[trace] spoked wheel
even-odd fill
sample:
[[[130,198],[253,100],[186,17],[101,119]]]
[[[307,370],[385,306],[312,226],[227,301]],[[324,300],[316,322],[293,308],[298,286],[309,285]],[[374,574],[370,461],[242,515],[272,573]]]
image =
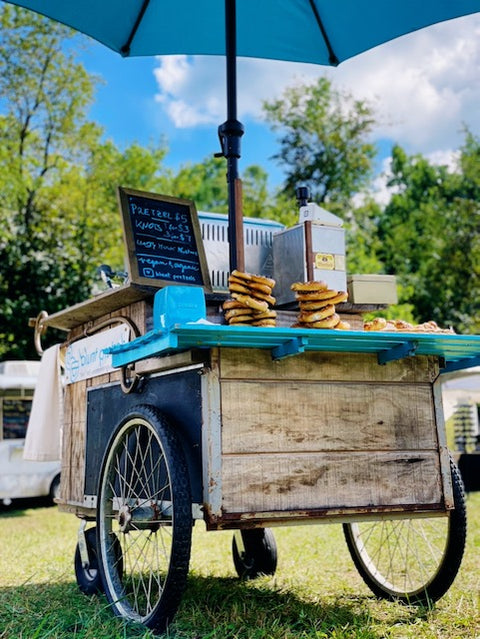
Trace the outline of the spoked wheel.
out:
[[[277,567],[277,549],[275,539],[272,531],[268,528],[260,528],[256,529],[248,529],[236,531],[232,541],[232,551],[235,568],[239,577],[246,579],[253,579],[261,575],[274,575]]]
[[[451,461],[454,502],[455,506],[446,516],[421,518],[397,519],[347,524],[343,526],[346,540],[350,553],[357,569],[365,582],[375,595],[382,598],[424,605],[437,600],[444,595],[452,584],[460,567],[466,542],[466,508],[463,487],[458,470]]]
[[[183,451],[172,428],[154,407],[140,405],[123,418],[112,438],[105,455],[99,482],[97,519],[99,567],[106,595],[116,615],[141,623],[156,632],[163,632],[178,608],[186,583],[190,556],[192,527],[192,511],[189,479]],[[116,548],[116,542],[120,545],[122,567]]]

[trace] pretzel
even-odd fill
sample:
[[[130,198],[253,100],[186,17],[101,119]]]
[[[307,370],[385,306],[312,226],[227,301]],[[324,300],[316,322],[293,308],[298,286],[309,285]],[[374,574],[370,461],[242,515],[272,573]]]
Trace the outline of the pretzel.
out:
[[[337,330],[351,330],[351,326],[349,322],[348,321],[340,320],[336,326],[334,327],[336,331]]]
[[[254,297],[255,298],[266,302],[271,306],[275,305],[276,301],[276,298],[271,295],[268,295],[264,294],[250,288],[249,292],[250,296]]]
[[[251,277],[252,281],[261,284],[268,286],[272,289],[274,287],[276,282],[274,279],[264,276],[256,275],[252,275]]]
[[[305,302],[321,300],[329,300],[339,295],[339,291],[328,289],[326,290],[322,290],[314,291],[309,293],[299,292],[296,293],[296,299],[299,301],[305,301]]]
[[[303,323],[307,323],[316,322],[322,320],[331,316],[335,313],[335,305],[328,305],[320,310],[312,312],[303,312],[299,314],[298,318],[299,322]]]
[[[299,305],[301,310],[317,310],[324,307],[328,304],[337,304],[346,301],[348,298],[348,292],[339,292],[336,296],[326,299],[322,300],[308,301],[299,301]]]
[[[338,314],[335,313],[329,317],[323,319],[315,322],[303,323],[305,322],[298,322],[292,325],[292,328],[302,328],[306,329],[317,328],[326,328],[324,329],[332,328],[336,328],[340,321],[340,318]]]
[[[340,318],[338,314],[334,313],[333,315],[324,319],[315,322],[309,323],[308,327],[319,328],[335,328],[338,324],[340,322]]]
[[[229,321],[228,320],[229,325],[250,325],[252,322],[252,315],[244,315],[240,316],[231,317]]]
[[[253,326],[262,327],[275,327],[276,323],[275,319],[264,319],[262,320],[254,321],[250,324]]]
[[[252,282],[270,287],[270,289],[274,287],[275,283],[275,280],[264,276],[259,275],[255,275],[243,272],[237,270],[233,270],[230,275],[236,278],[247,281],[248,284]]]
[[[378,331],[383,330],[385,329],[387,325],[387,321],[386,319],[381,317],[376,317],[378,318],[374,318],[372,321],[364,323],[364,330],[369,331]]]
[[[230,274],[231,277],[234,277],[243,280],[251,281],[252,277],[250,274],[236,270],[233,270]]]
[[[239,284],[235,282],[229,282],[229,290],[234,292],[245,293],[248,295],[250,293],[250,289],[242,284]]]
[[[227,300],[223,303],[222,307],[224,311],[231,309],[245,308],[244,305],[237,301],[232,299],[233,300]]]
[[[325,290],[329,289],[327,283],[323,281],[310,281],[306,282],[296,282],[291,285],[291,290],[302,293],[316,292]]]
[[[245,316],[249,316],[252,320],[254,312],[253,309],[248,308],[243,306],[242,308],[236,308],[225,311],[225,319],[228,321],[234,317]]]
[[[258,312],[252,309],[252,315],[254,320],[273,319],[277,318],[277,312],[273,310],[269,310],[265,312]]]
[[[266,301],[259,300],[252,297],[248,295],[244,295],[237,293],[233,293],[232,297],[244,305],[259,311],[266,312],[268,309],[268,305]]]

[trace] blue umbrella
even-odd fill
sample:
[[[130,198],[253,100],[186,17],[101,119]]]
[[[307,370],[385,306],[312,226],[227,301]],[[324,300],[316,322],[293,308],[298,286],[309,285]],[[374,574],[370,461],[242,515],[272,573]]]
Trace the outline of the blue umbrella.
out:
[[[146,56],[166,54],[209,54],[226,56],[227,96],[227,119],[219,128],[221,155],[227,159],[227,175],[229,198],[230,269],[243,267],[242,215],[238,163],[243,125],[237,120],[236,97],[236,56],[256,57],[336,66],[343,61],[380,44],[432,24],[480,11],[480,0],[355,0],[237,0],[125,0],[8,0],[12,3],[35,11],[86,34],[124,56]]]

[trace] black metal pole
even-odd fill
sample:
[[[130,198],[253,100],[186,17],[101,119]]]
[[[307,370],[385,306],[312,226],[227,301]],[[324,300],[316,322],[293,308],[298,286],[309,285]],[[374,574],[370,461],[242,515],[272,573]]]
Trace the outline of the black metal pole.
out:
[[[241,196],[241,184],[238,173],[238,160],[241,154],[241,144],[240,139],[244,132],[244,127],[237,119],[236,31],[236,0],[225,0],[226,68],[227,102],[227,121],[220,125],[218,130],[222,148],[222,154],[227,160],[228,209],[228,225],[230,272],[235,269],[244,270],[243,219]]]

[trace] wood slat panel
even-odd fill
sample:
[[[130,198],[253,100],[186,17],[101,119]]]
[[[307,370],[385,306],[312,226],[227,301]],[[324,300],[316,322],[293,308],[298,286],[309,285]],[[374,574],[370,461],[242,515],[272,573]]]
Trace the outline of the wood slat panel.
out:
[[[138,288],[132,285],[128,285],[117,288],[108,290],[90,299],[51,315],[45,320],[44,325],[53,327],[68,331],[88,322],[107,316],[111,312],[128,305],[133,305],[139,300],[152,300],[155,291]]]
[[[378,452],[374,453],[294,454],[268,454],[225,456],[222,461],[223,509],[225,513],[251,513],[316,509],[337,509],[356,508],[360,511],[368,507],[385,506],[407,507],[417,504],[441,504],[442,496],[438,457],[433,451],[413,454]]]
[[[386,381],[403,383],[422,382],[432,382],[439,375],[437,357],[412,357],[390,362],[386,365],[378,365],[376,354],[360,353],[342,353],[310,352],[273,362],[270,350],[225,348],[220,350],[220,373],[222,379],[238,379],[275,380],[286,379],[340,381]]]
[[[83,500],[85,434],[86,412],[86,399],[87,379],[73,384],[67,385],[65,389],[65,407],[62,445],[61,490],[61,499],[67,501],[76,501]]]
[[[435,414],[431,388],[427,383],[422,385],[404,384],[381,384],[274,382],[266,383],[235,381],[223,381],[221,385],[222,400],[222,450],[224,454],[241,453],[346,450],[366,450],[433,449],[437,447]]]

